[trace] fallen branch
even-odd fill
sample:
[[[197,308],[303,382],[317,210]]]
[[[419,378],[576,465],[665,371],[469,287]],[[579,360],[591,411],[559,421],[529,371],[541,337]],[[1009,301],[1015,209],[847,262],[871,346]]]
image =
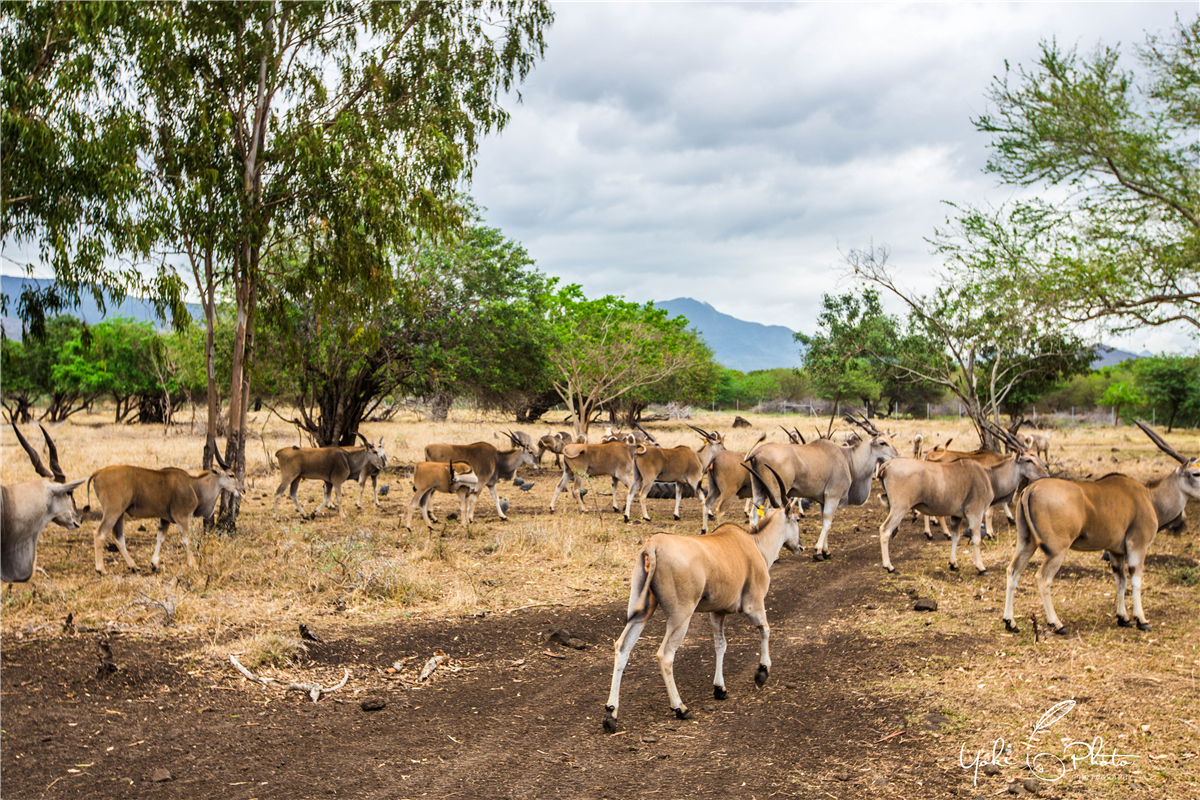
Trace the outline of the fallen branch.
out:
[[[255,675],[246,668],[231,653],[230,660],[237,670],[250,680],[266,686],[274,684],[283,687],[285,691],[298,691],[307,694],[315,704],[323,694],[330,694],[339,690],[345,686],[348,680],[349,674],[348,668],[344,668],[344,676],[340,683],[328,688],[315,684],[285,683],[273,678],[266,678]]]

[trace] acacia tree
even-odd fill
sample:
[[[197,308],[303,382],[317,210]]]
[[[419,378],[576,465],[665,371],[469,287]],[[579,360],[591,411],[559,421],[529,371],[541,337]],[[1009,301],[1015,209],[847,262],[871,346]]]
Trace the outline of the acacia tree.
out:
[[[986,169],[1011,185],[1026,187],[1057,187],[1067,190],[1064,200],[1019,202],[998,212],[974,211],[977,237],[1014,247],[1003,281],[1019,283],[1024,294],[1037,297],[1045,311],[1072,321],[1096,320],[1117,331],[1184,321],[1200,332],[1200,161],[1196,138],[1200,123],[1200,18],[1179,20],[1166,36],[1151,35],[1134,51],[1140,72],[1124,68],[1118,47],[1099,47],[1087,57],[1045,42],[1035,65],[1010,70],[994,80],[988,94],[992,109],[974,121],[977,129],[992,136],[992,153]]]
[[[902,338],[892,350],[884,352],[867,342],[863,350],[910,378],[944,387],[961,401],[983,444],[993,450],[1001,447],[984,423],[990,418],[998,421],[1001,405],[1020,382],[1035,374],[1044,374],[1049,362],[1079,364],[1078,354],[1088,351],[1081,340],[1047,319],[1039,307],[1021,292],[1021,287],[994,280],[985,284],[975,281],[976,274],[993,272],[988,265],[1005,261],[1006,252],[971,247],[966,243],[945,240],[938,249],[946,259],[946,272],[931,297],[920,295],[899,285],[889,264],[887,247],[852,250],[846,257],[847,264],[859,279],[889,291],[908,307],[910,325],[919,335]]]
[[[683,317],[670,318],[665,310],[655,308],[652,303],[641,305],[611,296],[589,301],[577,285],[569,285],[552,296],[549,317],[553,338],[549,353],[553,385],[567,407],[577,434],[586,434],[594,412],[601,407],[619,400],[631,392],[654,385],[711,361],[711,353]]]

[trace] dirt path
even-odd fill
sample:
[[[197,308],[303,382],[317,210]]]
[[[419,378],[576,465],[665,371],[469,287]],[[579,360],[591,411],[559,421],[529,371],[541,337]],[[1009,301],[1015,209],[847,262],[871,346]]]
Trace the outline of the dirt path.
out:
[[[877,540],[864,533],[834,541],[834,560],[820,564],[786,554],[776,566],[768,603],[775,666],[764,690],[753,688],[758,633],[742,618],[731,618],[726,668],[730,699],[718,703],[711,696],[712,647],[706,620],[697,616],[676,661],[677,682],[696,719],[680,722],[671,715],[653,654],[664,628],[659,614],[634,652],[623,684],[621,732],[606,736],[600,723],[611,670],[611,643],[623,625],[624,599],[597,606],[539,609],[445,622],[409,621],[347,630],[309,653],[317,668],[372,676],[365,693],[326,696],[319,704],[222,675],[193,657],[197,642],[122,638],[112,640],[117,673],[98,679],[95,639],[68,638],[6,646],[3,652],[3,797],[175,797],[550,798],[861,796],[945,797],[968,785],[951,746],[907,734],[879,742],[925,710],[919,700],[882,688],[900,661],[911,656],[959,652],[973,643],[933,633],[925,640],[892,642],[827,624],[851,607],[910,608],[910,598],[881,589]],[[440,648],[463,669],[420,688],[405,688],[380,670],[402,657],[423,659]],[[543,641],[543,633],[561,627],[589,645],[579,651]],[[899,555],[926,546],[922,536],[898,537],[894,546]],[[363,712],[358,701],[373,694],[388,700],[381,711]],[[169,770],[171,780],[154,781],[157,770]]]

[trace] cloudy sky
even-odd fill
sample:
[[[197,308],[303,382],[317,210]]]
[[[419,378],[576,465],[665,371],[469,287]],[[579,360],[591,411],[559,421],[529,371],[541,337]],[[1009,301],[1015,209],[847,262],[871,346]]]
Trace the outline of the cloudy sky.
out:
[[[924,240],[948,215],[944,201],[999,204],[1015,195],[983,172],[988,141],[969,121],[986,110],[985,89],[1006,64],[1032,64],[1043,38],[1090,52],[1100,41],[1130,52],[1146,31],[1167,32],[1176,16],[1195,15],[1196,3],[770,3],[561,3],[554,3],[557,20],[549,31],[547,56],[523,86],[508,129],[484,143],[471,190],[492,224],[525,245],[543,272],[582,285],[588,295],[619,294],[640,302],[690,296],[740,318],[811,332],[823,293],[849,290],[839,273],[840,253],[873,242],[888,245],[904,284],[927,288],[938,265]],[[1181,327],[1104,340],[1133,350],[1196,349]]]

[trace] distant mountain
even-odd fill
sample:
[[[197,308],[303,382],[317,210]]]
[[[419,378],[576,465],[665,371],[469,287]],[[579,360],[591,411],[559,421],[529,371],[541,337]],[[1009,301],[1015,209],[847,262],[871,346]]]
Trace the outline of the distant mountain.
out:
[[[714,352],[715,360],[726,367],[744,372],[784,367],[797,367],[801,366],[800,345],[793,340],[794,331],[782,326],[770,326],[742,320],[718,311],[708,304],[689,298],[679,298],[654,304],[664,309],[673,317],[685,316]]]
[[[1098,370],[1105,367],[1115,366],[1127,360],[1135,360],[1153,355],[1148,350],[1138,354],[1113,348],[1106,345],[1100,344],[1095,347],[1095,353],[1092,365],[1092,370]]]
[[[139,321],[147,321],[159,327],[167,327],[156,317],[153,305],[142,298],[128,297],[118,305],[109,305],[103,313],[89,294],[82,294],[80,307],[63,312],[92,324],[107,318],[129,318]],[[21,321],[16,317],[17,305],[23,289],[28,285],[38,288],[44,288],[53,284],[53,280],[0,275],[0,293],[6,296],[9,316],[0,318],[5,336],[20,340],[22,333]],[[196,304],[187,304],[193,318],[203,318],[200,306]]]

